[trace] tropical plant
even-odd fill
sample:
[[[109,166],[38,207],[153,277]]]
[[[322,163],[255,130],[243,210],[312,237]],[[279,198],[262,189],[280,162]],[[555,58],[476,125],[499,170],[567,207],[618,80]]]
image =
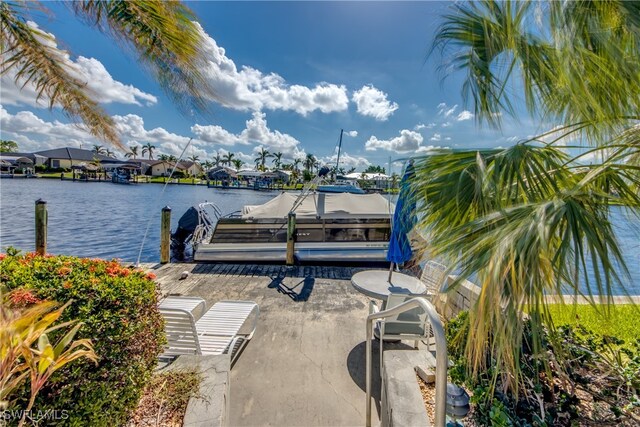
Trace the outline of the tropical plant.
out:
[[[125,152],[125,157],[130,158],[137,159],[135,158],[139,155],[138,150],[140,147],[136,145],[135,146],[131,146],[130,145],[129,150],[126,154]]]
[[[117,40],[119,44],[133,50],[137,58],[160,84],[163,90],[185,114],[207,111],[210,100],[217,99],[210,83],[203,72],[206,62],[204,55],[204,35],[192,11],[180,2],[147,1],[125,2],[112,0],[106,1],[90,1],[68,2],[76,16]],[[115,144],[124,151],[113,120],[99,104],[95,96],[86,85],[65,63],[67,53],[57,48],[50,35],[33,24],[32,10],[41,15],[43,10],[51,15],[42,2],[0,2],[0,16],[3,52],[1,74],[12,76],[20,88],[29,85],[35,86],[37,99],[46,100],[50,109],[59,105],[70,118],[82,120],[93,135],[105,141]]]
[[[158,156],[158,160],[163,161],[169,161],[169,155],[165,154],[161,154]]]
[[[167,157],[167,161],[171,162],[172,163],[176,163],[178,159],[177,158],[175,155],[168,155]]]
[[[354,167],[349,168],[346,172],[346,174],[350,174],[355,172],[356,170],[356,168]]]
[[[393,188],[397,188],[400,178],[398,174],[394,172],[394,174],[393,172],[390,179],[391,187]]]
[[[188,159],[194,163],[199,163],[200,157],[196,155],[193,155],[189,157],[190,158]]]
[[[221,163],[222,165],[222,159],[219,153],[217,151],[216,154],[213,158],[212,160],[213,164],[214,167],[220,166]]]
[[[378,173],[385,174],[386,172],[385,168],[381,166],[377,165],[370,165],[363,171],[366,173]]]
[[[54,325],[70,302],[57,309],[55,302],[41,301],[28,291],[18,291],[8,295],[0,307],[0,379],[0,409],[4,410],[11,404],[6,399],[22,386],[28,377],[30,388],[30,396],[19,423],[21,427],[31,412],[38,394],[55,372],[77,359],[86,358],[97,364],[97,358],[89,339],[73,340],[83,323],[69,321]],[[49,338],[53,333],[62,337],[53,346]],[[24,303],[29,305],[24,308]]]
[[[434,47],[450,58],[446,63],[467,73],[463,89],[472,102],[477,121],[500,127],[505,114],[516,115],[518,100],[524,99],[526,109],[543,123],[560,123],[551,131],[505,149],[456,151],[439,151],[417,160],[413,192],[418,200],[420,225],[429,235],[429,252],[459,266],[458,279],[451,290],[465,278],[476,277],[482,290],[468,320],[471,329],[466,346],[470,374],[478,375],[492,365],[493,384],[517,396],[525,384],[518,361],[523,347],[524,311],[529,313],[533,352],[549,373],[549,357],[541,342],[544,330],[554,331],[554,325],[546,307],[546,293],[598,294],[606,305],[615,285],[623,288],[629,275],[609,216],[612,206],[626,207],[636,218],[640,211],[640,115],[640,62],[637,48],[640,44],[640,7],[638,2],[543,2],[487,1],[453,4],[436,36]],[[557,341],[553,347],[556,358],[562,358],[563,349]],[[583,153],[571,155],[567,148],[577,149]],[[582,161],[589,156],[594,160],[590,164]]]
[[[93,153],[101,155],[105,155],[106,151],[106,149],[101,145],[93,145],[92,151]]]
[[[271,155],[273,159],[273,162],[275,169],[280,169],[280,168],[282,164],[282,159],[283,153],[281,152],[275,152],[277,153],[272,153]]]
[[[303,165],[306,171],[308,171],[313,174],[313,169],[316,165],[317,161],[314,155],[310,153],[308,153],[303,161]]]
[[[106,149],[104,153],[107,157],[115,158],[116,157],[115,152],[109,149]]]
[[[260,147],[260,151],[259,151],[257,156],[254,160],[256,163],[258,169],[262,171],[266,169],[265,165],[266,161],[266,159],[273,156],[272,154],[267,151],[264,147]]]
[[[231,165],[235,156],[235,154],[231,152],[226,152],[222,157],[221,162],[224,165],[232,166]]]
[[[11,292],[13,305],[22,302],[29,304],[42,300],[57,301],[70,301],[58,319],[62,322],[76,321],[83,322],[76,334],[77,339],[91,339],[98,358],[98,366],[85,360],[79,360],[56,371],[35,399],[35,408],[41,412],[72,408],[65,420],[47,420],[47,424],[106,426],[125,424],[130,412],[136,405],[142,392],[157,364],[157,358],[164,342],[163,321],[158,309],[158,294],[152,275],[139,270],[125,267],[116,261],[91,260],[65,256],[38,256],[34,253],[20,255],[8,250],[6,256],[0,256],[0,282]],[[12,394],[10,410],[26,407],[31,395],[30,387],[26,384]],[[51,342],[58,341],[64,334],[60,329],[49,334]],[[0,328],[1,334],[6,328]]]
[[[243,166],[244,162],[240,159],[233,159],[232,162],[236,170],[238,170]]]
[[[9,140],[0,140],[0,152],[16,152],[18,149],[18,145],[15,141]]]
[[[302,159],[298,158],[294,158],[291,164],[292,168],[290,168],[294,171],[298,171],[299,169],[300,164],[302,163]]]
[[[313,174],[310,170],[306,169],[304,169],[302,174],[303,180],[303,181],[307,182],[312,180],[313,178]]]
[[[144,157],[145,154],[148,154],[148,159],[151,160],[153,159],[153,152],[156,148],[153,144],[149,143],[146,143],[146,144],[142,146],[142,156]]]
[[[213,162],[209,160],[206,160],[202,162],[202,166],[204,169],[206,171],[212,168],[214,164],[213,163]]]

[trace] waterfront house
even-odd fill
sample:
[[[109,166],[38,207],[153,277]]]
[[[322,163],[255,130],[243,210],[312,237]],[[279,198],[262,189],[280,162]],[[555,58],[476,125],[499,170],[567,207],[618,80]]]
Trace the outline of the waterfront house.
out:
[[[168,177],[175,166],[176,172],[186,173],[186,171],[182,165],[167,161],[159,161],[161,160],[151,163],[149,168],[145,174],[150,175],[156,177]]]
[[[388,187],[390,178],[388,175],[381,173],[363,173],[353,172],[355,173],[348,174],[343,177],[344,180],[355,182],[362,181],[367,187],[371,187],[379,189],[384,189]]]
[[[215,181],[228,181],[237,179],[237,174],[236,170],[228,167],[222,166],[211,168],[207,173],[208,178]]]
[[[290,180],[291,172],[289,171],[277,170],[272,171],[268,171],[263,173],[261,177],[270,179],[273,182],[280,182],[284,184],[288,184]]]
[[[178,161],[178,165],[184,169],[183,172],[187,175],[194,176],[198,176],[203,175],[204,171],[201,165],[197,162],[187,160],[183,160],[179,162]]]
[[[33,173],[34,163],[30,158],[24,156],[14,155],[10,155],[14,153],[0,153],[0,170],[4,173],[12,173],[19,172],[29,174]]]
[[[4,152],[0,154],[0,158],[9,157],[17,157],[26,158],[32,161],[32,166],[44,165],[47,161],[47,157],[33,153],[15,152]]]
[[[70,147],[65,147],[63,148],[59,148],[34,152],[35,155],[43,156],[47,158],[45,165],[49,168],[65,168],[69,169],[76,165],[84,163],[101,162],[113,162],[118,160],[101,154],[97,154],[93,151]]]

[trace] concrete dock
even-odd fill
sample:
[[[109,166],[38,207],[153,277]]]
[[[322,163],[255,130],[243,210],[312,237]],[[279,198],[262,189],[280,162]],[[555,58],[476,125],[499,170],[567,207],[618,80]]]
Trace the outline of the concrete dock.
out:
[[[275,425],[280,426],[353,426],[365,424],[365,322],[368,312],[369,299],[355,290],[350,283],[351,276],[364,268],[341,267],[234,264],[197,264],[167,264],[163,266],[143,266],[157,275],[157,280],[163,293],[199,296],[207,301],[207,307],[223,299],[253,300],[260,306],[260,312],[256,333],[231,370],[231,398],[229,424],[235,426]],[[374,375],[374,399],[379,400],[380,386],[379,377]],[[375,374],[379,372],[377,357],[373,357]],[[184,271],[190,272],[186,279],[179,280]],[[379,414],[374,410],[374,425]],[[377,345],[373,353],[377,355]]]

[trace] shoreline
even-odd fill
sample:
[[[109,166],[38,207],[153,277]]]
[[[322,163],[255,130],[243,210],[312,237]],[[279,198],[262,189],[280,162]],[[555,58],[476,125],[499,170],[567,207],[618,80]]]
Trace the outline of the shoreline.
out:
[[[164,177],[147,177],[143,180],[124,183],[115,183],[110,180],[100,179],[76,179],[69,177],[62,177],[58,174],[54,175],[50,174],[31,176],[23,175],[3,176],[2,179],[18,179],[22,180],[29,179],[43,179],[51,181],[61,181],[91,183],[106,183],[124,185],[151,184],[161,184],[195,186],[205,187],[225,190],[228,189],[252,190],[261,192],[278,191],[302,191],[305,184],[296,184],[295,186],[283,185],[278,185],[273,187],[261,188],[256,188],[253,186],[225,186],[221,184],[211,184],[198,178],[199,183],[194,181],[197,179],[189,178],[171,178],[171,181],[159,180]],[[398,189],[384,189],[375,188],[371,189],[365,189],[365,193],[397,194]]]

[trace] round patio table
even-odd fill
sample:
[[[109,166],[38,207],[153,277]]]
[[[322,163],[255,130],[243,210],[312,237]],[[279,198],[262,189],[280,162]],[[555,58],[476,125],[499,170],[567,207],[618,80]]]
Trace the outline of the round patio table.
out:
[[[406,294],[420,296],[426,293],[426,287],[418,278],[394,271],[390,283],[388,280],[389,270],[366,270],[357,273],[351,277],[351,283],[355,289],[367,296],[386,301],[390,293]]]

